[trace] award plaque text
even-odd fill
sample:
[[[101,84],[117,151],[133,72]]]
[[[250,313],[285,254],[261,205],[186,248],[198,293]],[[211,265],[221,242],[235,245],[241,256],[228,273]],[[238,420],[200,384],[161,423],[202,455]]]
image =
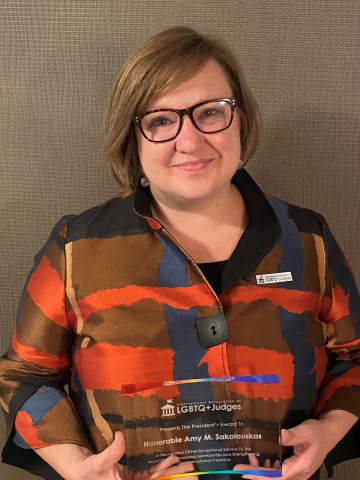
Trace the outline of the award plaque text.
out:
[[[276,477],[281,475],[280,417],[278,404],[272,400],[268,389],[280,389],[279,375],[273,374],[172,381],[160,383],[137,384],[125,385],[122,390],[123,416],[125,431],[126,453],[129,470],[133,472],[148,469],[170,455],[175,454],[183,461],[189,461],[193,463],[196,475],[208,473],[244,473]]]

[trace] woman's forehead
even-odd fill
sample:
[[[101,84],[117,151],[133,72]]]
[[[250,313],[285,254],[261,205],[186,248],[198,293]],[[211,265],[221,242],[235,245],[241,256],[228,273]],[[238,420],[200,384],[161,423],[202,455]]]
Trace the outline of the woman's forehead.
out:
[[[232,89],[230,85],[226,74],[223,69],[216,60],[210,58],[194,76],[189,71],[189,78],[179,84],[174,88],[169,90],[169,87],[164,90],[151,101],[148,110],[158,108],[186,108],[195,104],[214,98],[224,98],[232,96]]]

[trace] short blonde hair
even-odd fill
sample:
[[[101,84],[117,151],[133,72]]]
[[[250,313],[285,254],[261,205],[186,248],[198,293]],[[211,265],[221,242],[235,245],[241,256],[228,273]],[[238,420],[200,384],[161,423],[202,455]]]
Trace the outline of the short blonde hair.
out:
[[[257,104],[250,90],[238,61],[227,45],[219,40],[203,36],[191,28],[179,26],[167,29],[151,37],[141,48],[128,58],[120,72],[114,86],[110,97],[106,119],[107,137],[104,151],[114,177],[122,188],[133,191],[138,179],[142,174],[138,151],[137,141],[133,117],[148,110],[150,105],[160,97],[173,90],[197,74],[209,59],[215,59],[223,69],[227,76],[231,88],[239,106],[241,123],[240,134],[243,164],[252,156],[257,147],[259,135],[259,114]]]

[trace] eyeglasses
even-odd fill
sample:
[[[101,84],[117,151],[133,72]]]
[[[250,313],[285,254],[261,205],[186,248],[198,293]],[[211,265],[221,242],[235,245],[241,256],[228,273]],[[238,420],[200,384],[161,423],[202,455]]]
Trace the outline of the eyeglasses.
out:
[[[216,133],[229,128],[232,122],[236,105],[237,105],[236,98],[221,98],[208,100],[187,108],[181,109],[173,109],[161,108],[148,111],[143,116],[133,116],[134,120],[144,137],[151,142],[165,142],[174,139],[179,133],[183,124],[183,119],[185,115],[189,116],[194,126],[201,132],[207,134]]]

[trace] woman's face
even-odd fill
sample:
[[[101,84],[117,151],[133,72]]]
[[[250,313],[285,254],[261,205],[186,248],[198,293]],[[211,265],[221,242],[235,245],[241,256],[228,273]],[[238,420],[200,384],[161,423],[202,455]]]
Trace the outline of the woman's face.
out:
[[[238,166],[241,152],[240,145],[240,126],[239,113],[235,111],[233,122],[228,129],[217,133],[205,134],[196,129],[188,115],[184,116],[182,129],[175,139],[162,143],[153,143],[146,140],[137,128],[137,135],[139,155],[143,170],[149,181],[152,194],[157,201],[172,208],[178,209],[194,207],[202,202],[216,201],[229,192],[230,181]],[[159,108],[169,108],[180,109],[189,107],[206,100],[217,98],[231,98],[233,94],[225,73],[217,62],[211,58],[204,66],[197,75],[187,81],[168,94],[161,97],[150,106],[149,110]]]

